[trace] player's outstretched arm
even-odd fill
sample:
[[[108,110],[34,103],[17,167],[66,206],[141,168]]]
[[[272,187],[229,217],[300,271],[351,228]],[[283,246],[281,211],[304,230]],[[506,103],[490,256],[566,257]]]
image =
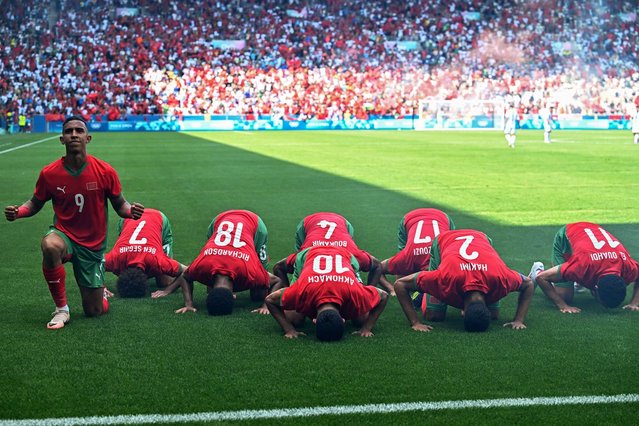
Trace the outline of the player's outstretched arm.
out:
[[[581,309],[568,305],[558,292],[556,290],[552,282],[559,282],[562,278],[560,271],[561,264],[541,272],[536,276],[535,281],[545,294],[556,306],[562,313],[579,313]]]
[[[269,311],[273,317],[278,323],[284,332],[284,337],[291,339],[293,339],[306,334],[302,332],[298,332],[289,320],[288,320],[280,303],[285,289],[280,289],[271,293],[266,297],[265,302]]]
[[[5,207],[4,214],[5,212],[5,218],[9,221],[14,221],[19,218],[29,217],[34,215],[38,213],[42,208],[44,206],[44,202],[41,201],[34,196],[32,198],[21,205],[22,206],[13,205]]]
[[[182,289],[184,301],[184,307],[179,309],[174,312],[176,313],[197,312],[197,310],[193,305],[192,295],[193,293],[193,282],[190,277],[187,276],[186,271],[179,276],[173,284],[178,284]]]
[[[394,286],[396,295],[401,307],[413,330],[418,331],[427,332],[432,330],[432,327],[421,323],[415,310],[412,303],[409,292],[416,291],[417,289],[415,282],[418,272],[401,278],[395,281]]]
[[[622,309],[634,311],[639,311],[639,282],[634,282],[633,296],[632,297],[630,303],[622,307],[624,308]]]
[[[388,295],[385,291],[378,289],[380,295],[380,299],[377,305],[370,311],[368,316],[366,320],[360,329],[356,333],[363,337],[369,337],[373,336],[372,330],[383,310],[384,310],[388,300]]]
[[[513,321],[504,324],[504,327],[510,326],[514,329],[524,329],[527,327],[524,323],[534,292],[534,282],[528,277],[524,277],[522,284],[519,289],[519,293],[517,309]]]
[[[371,266],[368,272],[367,281],[367,285],[371,285],[376,286],[380,283],[380,278],[382,274],[381,262],[378,259],[371,255]]]

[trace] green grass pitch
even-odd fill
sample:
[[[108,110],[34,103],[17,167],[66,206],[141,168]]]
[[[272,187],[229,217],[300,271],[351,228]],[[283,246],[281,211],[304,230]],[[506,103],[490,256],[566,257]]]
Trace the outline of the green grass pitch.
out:
[[[577,294],[575,304],[583,309],[580,315],[561,314],[537,290],[527,318],[527,330],[517,331],[500,327],[514,315],[516,294],[502,301],[502,319],[483,334],[464,333],[459,310],[449,309],[447,320],[425,335],[411,330],[396,300],[391,298],[370,339],[349,335],[333,345],[316,341],[311,325],[302,329],[310,335],[295,341],[285,340],[274,319],[249,313],[254,306],[247,295],[239,294],[234,315],[222,318],[207,317],[204,305],[205,288],[197,283],[194,298],[198,313],[177,315],[172,312],[183,305],[180,292],[160,300],[112,300],[110,314],[98,319],[83,318],[78,291],[69,268],[67,289],[73,321],[61,331],[45,330],[53,304],[41,274],[40,239],[53,217],[50,202],[37,216],[12,223],[0,221],[0,420],[147,414],[169,414],[383,403],[637,393],[638,313],[600,308],[589,294]],[[520,131],[516,149],[509,149],[501,132],[326,131],[322,132],[259,132],[95,134],[87,151],[111,163],[119,173],[126,198],[165,211],[173,226],[175,258],[188,265],[205,242],[207,225],[216,214],[227,209],[249,209],[261,215],[269,230],[269,250],[272,264],[293,250],[295,225],[308,213],[327,210],[341,213],[354,224],[357,244],[382,259],[395,253],[397,225],[405,212],[418,207],[436,207],[448,212],[458,227],[486,231],[508,265],[526,274],[534,260],[549,262],[552,239],[558,227],[568,222],[584,220],[600,223],[615,234],[635,258],[639,257],[638,197],[639,187],[638,149],[628,131],[555,131],[555,144],[544,144],[542,132]],[[633,422],[639,412],[639,403],[609,405],[474,409],[263,420],[254,423],[301,424],[438,424],[517,423],[616,424]],[[40,168],[65,152],[54,134],[0,137],[0,205],[20,204],[30,197]],[[116,215],[110,210],[109,248],[116,238]],[[49,137],[55,138],[17,150],[11,149]],[[115,276],[107,274],[107,286],[114,289]]]

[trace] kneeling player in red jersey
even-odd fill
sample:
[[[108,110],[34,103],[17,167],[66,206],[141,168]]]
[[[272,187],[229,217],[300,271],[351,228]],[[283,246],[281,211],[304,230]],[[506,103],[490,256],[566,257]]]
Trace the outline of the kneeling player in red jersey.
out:
[[[145,297],[148,292],[148,277],[155,277],[158,288],[166,288],[186,267],[172,258],[173,246],[173,239],[171,225],[165,214],[157,210],[147,208],[139,220],[124,219],[119,221],[118,226],[120,234],[113,248],[105,257],[105,269],[119,276],[116,283],[118,294],[122,297]]]
[[[107,212],[106,199],[110,201],[113,208],[120,217],[139,219],[145,208],[140,204],[127,202],[123,196],[119,178],[115,170],[107,163],[86,153],[86,146],[91,140],[85,120],[77,116],[71,116],[64,121],[60,141],[65,147],[66,155],[41,169],[32,198],[19,206],[7,206],[4,211],[6,219],[10,221],[36,215],[48,200],[52,201],[54,213],[54,223],[41,241],[43,274],[56,307],[52,318],[46,326],[50,329],[61,329],[71,320],[66,295],[66,273],[63,263],[72,261],[74,275],[80,290],[85,316],[99,316],[108,310],[107,292],[104,287],[104,252],[106,244]]]
[[[357,260],[346,247],[311,247],[300,252],[296,257],[294,274],[297,278],[290,286],[271,293],[266,299],[267,307],[284,332],[285,338],[295,338],[305,333],[297,331],[295,327],[301,325],[307,316],[315,321],[317,339],[324,341],[333,341],[341,339],[344,332],[344,320],[351,320],[361,328],[356,333],[364,337],[373,336],[372,329],[387,303],[388,295],[385,291],[361,283],[357,275]]]
[[[408,212],[401,220],[398,232],[398,253],[390,258],[381,262],[382,275],[380,281],[384,287],[392,289],[390,295],[395,295],[393,284],[389,282],[385,275],[390,274],[401,277],[429,269],[431,245],[434,240],[440,233],[455,228],[453,221],[447,214],[437,209],[429,208],[420,208]],[[422,293],[413,294],[419,299],[413,301],[419,306],[421,302]]]
[[[175,313],[196,312],[192,298],[194,280],[208,286],[207,309],[210,315],[227,315],[232,313],[235,298],[233,293],[249,290],[253,301],[263,302],[269,290],[275,290],[281,287],[280,280],[275,276],[267,272],[268,259],[267,244],[268,236],[266,226],[257,214],[245,210],[230,210],[219,214],[213,219],[208,230],[208,240],[198,256],[185,270],[163,293],[168,294],[178,286],[182,287],[185,306]],[[264,304],[253,312],[268,314],[268,310]]]
[[[562,313],[579,313],[581,309],[571,306],[574,295],[574,282],[587,288],[602,305],[608,308],[616,308],[622,304],[626,296],[626,287],[634,282],[634,289],[630,303],[622,308],[639,312],[639,295],[637,279],[639,278],[639,264],[633,259],[625,248],[614,236],[599,225],[587,222],[578,222],[565,225],[556,233],[553,245],[552,262],[555,266],[545,271],[542,262],[535,262],[530,275],[546,295]]]
[[[464,311],[464,326],[467,331],[485,331],[489,326],[490,320],[498,318],[497,302],[511,292],[516,290],[520,293],[515,318],[503,326],[510,326],[514,329],[526,328],[524,321],[534,290],[534,285],[531,279],[507,267],[493,247],[488,237],[481,232],[473,230],[452,230],[440,234],[433,243],[431,253],[430,270],[421,272],[401,278],[394,283],[398,300],[413,329],[417,331],[431,331],[431,327],[420,322],[411,302],[408,292],[418,290],[436,298],[436,303],[429,304],[425,316],[426,320],[439,321],[445,320],[446,306],[450,305]]]
[[[367,285],[378,285],[381,273],[380,262],[374,256],[358,247],[353,238],[354,228],[348,220],[339,214],[330,212],[319,212],[307,216],[298,223],[296,234],[295,253],[292,254],[276,263],[273,268],[273,273],[280,278],[284,287],[289,285],[288,274],[293,274],[296,254],[307,248],[314,247],[344,247],[357,259],[361,271],[368,272]],[[387,292],[392,290],[392,285],[388,284]]]

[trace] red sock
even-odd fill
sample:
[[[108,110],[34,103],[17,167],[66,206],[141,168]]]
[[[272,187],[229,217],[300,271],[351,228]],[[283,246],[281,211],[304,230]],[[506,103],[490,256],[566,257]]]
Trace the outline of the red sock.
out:
[[[43,267],[43,271],[44,277],[47,282],[52,297],[57,308],[64,308],[67,304],[65,283],[66,277],[66,272],[63,265],[58,265],[60,266],[50,269]]]
[[[109,308],[109,302],[107,298],[105,297],[103,297],[103,312],[101,313],[106,314],[108,312]]]

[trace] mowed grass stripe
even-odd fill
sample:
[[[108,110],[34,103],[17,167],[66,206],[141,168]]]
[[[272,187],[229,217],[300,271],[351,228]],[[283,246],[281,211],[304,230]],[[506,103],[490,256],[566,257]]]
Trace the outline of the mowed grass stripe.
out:
[[[384,414],[414,411],[457,410],[464,409],[542,406],[585,405],[600,404],[631,403],[639,402],[639,394],[612,395],[551,397],[516,398],[423,402],[384,404],[351,405],[262,410],[247,410],[184,414],[164,415],[155,414],[151,415],[130,415],[60,418],[13,420],[0,421],[0,426],[13,426],[100,425],[178,423],[225,421],[240,421],[264,419],[274,419],[304,417],[314,417],[328,415],[364,414]]]

